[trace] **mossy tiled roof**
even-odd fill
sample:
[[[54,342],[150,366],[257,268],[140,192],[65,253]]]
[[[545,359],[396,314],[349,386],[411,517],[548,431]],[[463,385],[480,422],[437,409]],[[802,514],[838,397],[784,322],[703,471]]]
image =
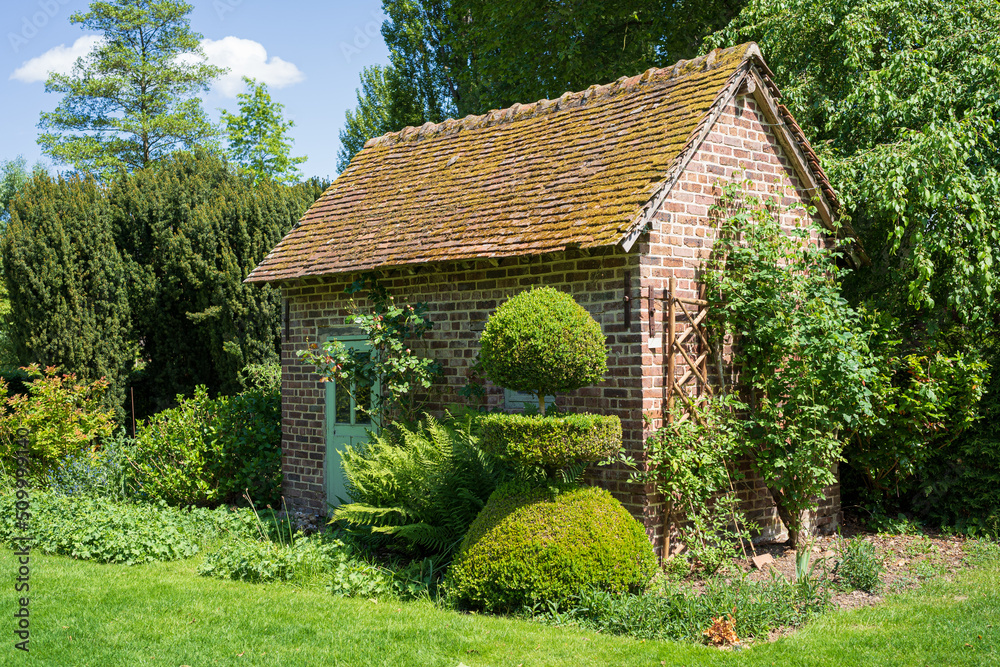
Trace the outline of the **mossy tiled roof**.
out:
[[[248,282],[265,282],[438,261],[539,254],[577,246],[585,248],[618,244],[628,233],[720,95],[747,67],[748,60],[760,57],[755,44],[745,44],[695,59],[562,97],[392,133],[369,141],[348,167],[249,277]]]

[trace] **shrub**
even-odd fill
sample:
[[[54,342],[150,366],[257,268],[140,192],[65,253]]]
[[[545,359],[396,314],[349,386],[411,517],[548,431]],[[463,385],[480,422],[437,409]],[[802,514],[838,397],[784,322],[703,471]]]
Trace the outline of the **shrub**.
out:
[[[644,530],[607,491],[592,487],[570,487],[553,496],[548,488],[532,488],[520,482],[500,485],[471,527],[449,572],[449,590],[459,604],[491,611],[513,610],[537,600],[563,600],[591,586],[617,594],[643,589],[655,570],[655,557]]]
[[[335,595],[345,597],[380,598],[386,597],[408,599],[428,594],[432,577],[424,577],[433,570],[431,560],[415,561],[406,566],[384,567],[371,562],[362,552],[330,531],[307,536],[298,533],[288,544],[259,539],[238,538],[227,542],[216,551],[208,555],[198,568],[198,573],[203,576],[259,583],[285,581],[300,585],[322,585]]]
[[[483,448],[492,454],[517,464],[539,466],[550,472],[570,465],[577,461],[592,462],[609,458],[620,451],[622,440],[622,429],[619,417],[584,414],[572,414],[558,416],[490,414],[481,419],[483,434]]]
[[[10,204],[11,221],[0,242],[0,253],[11,310],[7,332],[19,362],[58,367],[90,382],[103,378],[108,382],[102,393],[105,407],[119,410],[125,395],[125,379],[137,356],[131,330],[132,319],[128,300],[135,287],[129,280],[127,263],[114,242],[111,215],[104,186],[91,178],[76,176],[54,178],[41,171],[27,181]]]
[[[722,396],[711,399],[698,399],[694,407],[697,418],[682,419],[682,406],[675,406],[674,419],[653,433],[645,442],[641,466],[630,456],[622,456],[621,461],[633,469],[629,480],[642,485],[652,484],[656,492],[665,498],[664,523],[667,528],[663,553],[670,553],[670,532],[675,529],[702,569],[712,573],[740,549],[739,539],[749,538],[748,529],[752,528],[739,507],[731,477],[739,478],[735,461],[743,446],[743,424],[736,416],[742,405],[731,396]],[[733,523],[736,531],[728,528]]]
[[[448,555],[456,548],[506,471],[480,449],[478,421],[471,413],[446,416],[441,422],[428,415],[411,429],[398,424],[372,436],[362,449],[347,447],[342,453],[342,466],[353,503],[340,506],[334,513],[333,519],[361,529],[378,540],[427,554]]]
[[[955,451],[975,438],[975,424],[980,407],[990,408],[988,398],[982,403],[988,365],[963,354],[944,355],[939,350],[927,355],[905,354],[906,346],[900,338],[901,322],[878,312],[866,316],[865,327],[872,332],[869,346],[876,358],[879,371],[869,385],[875,414],[863,423],[844,448],[846,464],[842,470],[842,484],[848,499],[858,501],[876,513],[891,514],[910,507],[899,504],[912,498],[932,515],[949,502],[952,491],[962,489],[950,465],[940,466],[941,461],[953,465],[957,461],[980,460],[978,456],[967,457]],[[970,515],[983,516],[983,507],[974,507]],[[970,436],[952,443],[971,427]],[[997,467],[986,464],[985,469],[995,471]]]
[[[79,382],[74,374],[58,374],[55,368],[39,369],[36,364],[24,368],[33,379],[27,384],[28,394],[8,396],[6,384],[0,379],[0,399],[4,399],[4,405],[0,409],[0,462],[9,469],[16,445],[14,441],[18,427],[29,429],[29,475],[38,480],[54,469],[68,456],[77,454],[86,449],[94,450],[100,438],[109,436],[113,429],[113,414],[102,404],[108,385],[107,381]]]
[[[193,153],[177,152],[151,166],[110,177],[107,192],[117,247],[129,265],[129,288],[125,290],[131,304],[133,338],[141,342],[148,398],[155,408],[169,407],[175,394],[191,395],[196,385],[205,385],[212,395],[239,393],[239,371],[249,364],[276,359],[280,349],[281,303],[277,288],[242,282],[291,228],[323,190],[316,182],[287,186],[271,181],[255,183],[209,151],[198,150]]]
[[[871,593],[878,591],[881,586],[881,576],[885,569],[874,544],[861,538],[841,541],[840,550],[840,558],[836,571],[843,585],[850,590],[860,590]]]
[[[544,399],[546,395],[569,391],[601,381],[607,370],[605,338],[598,323],[569,295],[548,287],[540,287],[518,294],[500,306],[489,318],[481,337],[481,362],[486,376],[497,385],[514,390],[535,393],[538,397],[540,414],[545,412]]]
[[[116,503],[104,499],[82,496],[67,497],[35,490],[30,497],[30,532],[33,547],[41,552],[106,563],[136,564],[185,558],[195,554],[203,540],[225,533],[246,531],[246,519],[224,510],[208,513],[204,510],[197,513],[161,505]],[[25,533],[15,522],[15,495],[9,491],[0,494],[0,540],[9,545]]]
[[[209,446],[211,454],[207,467],[209,474],[217,483],[217,500],[232,504],[241,502],[244,493],[248,493],[255,503],[276,506],[280,501],[282,477],[281,472],[281,405],[279,392],[251,389],[234,396],[216,398],[214,441]]]
[[[294,580],[303,583],[319,575],[330,573],[346,547],[342,541],[332,539],[328,534],[318,534],[311,537],[301,536],[287,544],[252,538],[227,541],[215,552],[208,554],[198,569],[199,575],[256,583]]]
[[[197,387],[192,398],[188,399],[178,396],[178,407],[160,412],[141,425],[136,432],[135,453],[136,482],[138,496],[151,501],[162,500],[172,504],[205,504],[217,500],[217,489],[207,471],[208,445],[214,435],[213,422],[214,403],[208,396],[206,387]]]
[[[246,491],[256,503],[276,505],[280,498],[280,396],[277,392],[251,389],[232,397],[209,398],[205,387],[197,387],[192,398],[177,397],[179,406],[159,413],[138,427],[134,449],[137,492],[142,498],[165,501],[173,505],[194,504],[241,503]]]

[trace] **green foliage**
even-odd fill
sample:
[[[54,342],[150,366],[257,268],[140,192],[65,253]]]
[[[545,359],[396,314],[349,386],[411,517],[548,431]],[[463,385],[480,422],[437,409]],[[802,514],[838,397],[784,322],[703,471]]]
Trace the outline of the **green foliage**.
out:
[[[56,366],[89,382],[105,377],[109,384],[106,406],[118,408],[124,397],[125,377],[135,358],[134,346],[129,342],[131,323],[127,267],[114,242],[110,212],[102,188],[93,180],[74,177],[54,180],[44,173],[38,173],[24,186],[11,206],[11,221],[0,244],[4,274],[12,311],[9,332],[19,363]]]
[[[33,490],[30,496],[31,547],[41,552],[106,563],[138,564],[190,557],[198,551],[200,542],[224,533],[245,531],[245,521],[223,509],[213,513],[194,513],[161,505],[117,503],[105,499],[85,496],[64,496]],[[15,538],[23,537],[23,532],[16,526],[15,495],[11,490],[0,493],[0,541],[11,546]]]
[[[134,460],[136,492],[140,497],[151,500],[163,500],[174,505],[232,503],[240,503],[246,493],[257,503],[277,505],[280,497],[281,467],[280,393],[251,389],[234,396],[211,399],[204,387],[198,386],[192,398],[177,397],[178,407],[162,411],[141,425],[137,430],[134,449]]]
[[[553,497],[551,489],[526,486],[522,482],[500,485],[470,528],[448,574],[449,593],[460,604],[489,611],[510,611],[539,600],[559,603],[589,586],[621,595],[643,589],[656,569],[655,556],[643,528],[607,491],[593,487],[566,487]]]
[[[128,260],[131,283],[130,296],[135,323],[132,334],[148,362],[143,372],[145,380],[135,393],[148,396],[155,409],[168,407],[176,394],[190,395],[196,385],[205,385],[211,393],[234,394],[240,390],[239,373],[245,366],[276,360],[280,344],[280,296],[273,287],[244,284],[243,280],[292,227],[321,190],[317,182],[288,187],[267,179],[257,184],[215,156],[201,151],[191,154],[175,154],[152,167],[116,177],[109,192],[117,245]]]
[[[714,211],[723,218],[705,280],[716,341],[731,333],[746,402],[745,433],[751,462],[768,487],[794,544],[804,511],[814,506],[816,496],[836,480],[832,468],[839,459],[848,434],[872,414],[872,363],[858,313],[840,296],[833,253],[808,240],[810,229],[796,229],[787,233],[780,228],[780,210],[745,191],[746,182],[727,183]]]
[[[591,463],[612,457],[620,451],[622,440],[621,420],[615,415],[570,414],[551,416],[507,414],[490,414],[481,418],[480,422],[483,433],[483,450],[519,466],[538,466],[546,470],[550,478],[557,470],[578,462]]]
[[[516,295],[500,306],[489,318],[481,337],[481,360],[486,376],[497,385],[514,390],[535,393],[538,397],[540,414],[545,412],[544,396],[569,391],[601,381],[607,371],[605,338],[599,325],[588,312],[569,295],[549,287],[539,287]]]
[[[670,531],[676,531],[696,562],[708,573],[714,572],[740,550],[740,539],[747,536],[749,525],[740,509],[729,471],[736,469],[735,463],[743,448],[743,422],[732,413],[744,407],[733,396],[722,396],[716,399],[698,401],[696,405],[697,418],[690,418],[676,405],[672,420],[654,432],[645,442],[641,465],[629,456],[621,456],[621,461],[631,468],[630,482],[651,486],[665,499],[665,523]]]
[[[215,434],[213,414],[214,403],[204,387],[197,387],[192,398],[177,397],[178,407],[162,411],[143,423],[136,433],[135,442],[136,493],[141,498],[154,501],[161,500],[174,505],[203,504],[216,501],[218,493],[208,472],[209,446]]]
[[[221,545],[219,549],[207,555],[197,570],[199,575],[255,583],[278,581],[305,582],[316,576],[330,573],[346,548],[343,542],[335,539],[328,533],[321,533],[311,537],[299,536],[289,544],[280,543],[248,537],[231,540]]]
[[[96,451],[99,439],[110,436],[114,426],[113,415],[104,405],[103,397],[108,387],[107,381],[79,382],[74,374],[60,374],[50,367],[42,371],[35,365],[24,368],[32,379],[27,385],[28,394],[7,395],[7,384],[0,378],[0,463],[9,470],[13,469],[13,460],[18,446],[15,440],[17,429],[24,428],[29,430],[28,474],[37,481],[41,481],[47,473],[57,468],[67,456]]]
[[[835,572],[839,577],[841,584],[849,590],[859,590],[871,593],[877,593],[881,587],[881,575],[885,572],[885,567],[873,543],[860,537],[848,540],[840,540],[839,559]]]
[[[226,542],[215,552],[208,554],[198,569],[199,575],[256,583],[284,581],[299,585],[322,585],[336,596],[369,599],[410,599],[426,595],[429,589],[421,576],[434,566],[430,561],[417,561],[407,566],[385,567],[377,564],[335,533],[327,531],[309,536],[299,534],[288,544],[256,539],[237,538]]]
[[[506,471],[479,447],[480,428],[473,414],[447,415],[441,422],[428,415],[411,429],[399,423],[372,435],[362,450],[348,446],[342,453],[342,467],[353,503],[342,505],[335,510],[332,521],[342,521],[381,542],[422,553],[449,556],[462,539]]]
[[[434,323],[427,318],[428,305],[424,303],[398,305],[373,274],[367,274],[347,288],[347,293],[352,295],[366,289],[370,309],[361,308],[352,297],[348,307],[351,313],[345,321],[358,327],[366,336],[371,349],[370,353],[360,353],[336,339],[323,342],[322,346],[315,343],[297,353],[300,358],[315,366],[324,381],[335,381],[342,390],[356,393],[369,392],[371,387],[377,386],[373,406],[361,396],[354,396],[359,408],[369,413],[375,423],[380,424],[387,416],[411,423],[417,419],[424,405],[421,397],[441,375],[441,365],[432,359],[420,357],[415,350]]]
[[[280,363],[276,362],[257,364],[250,364],[240,372],[239,379],[242,390],[259,390],[269,394],[280,394],[281,389],[282,371]]]
[[[787,106],[818,151],[852,225],[873,263],[844,277],[844,294],[851,301],[895,319],[902,348],[885,356],[899,360],[884,373],[891,378],[896,369],[906,373],[906,355],[927,359],[933,372],[938,352],[947,360],[961,355],[966,365],[993,357],[997,333],[1000,242],[1000,210],[994,204],[1000,193],[1000,153],[996,149],[996,121],[1000,116],[1000,17],[994,0],[755,0],[724,30],[714,35],[704,47],[758,40]],[[928,495],[909,495],[901,488],[901,503],[913,501],[922,513],[949,521],[977,520],[999,507],[988,481],[997,440],[993,433],[995,420],[983,419],[934,457],[936,461],[917,473]],[[919,435],[919,414],[896,430],[892,421],[908,421],[906,413],[889,420],[864,447],[907,455],[909,449],[943,445],[966,426],[955,403],[942,431]],[[966,388],[951,387],[957,397],[976,392],[975,373],[969,373]],[[964,480],[964,466],[986,472]],[[929,375],[931,387],[944,390],[943,379]],[[976,507],[966,515],[961,508],[966,498]],[[962,375],[942,368],[957,383]],[[979,491],[965,495],[967,481]],[[983,403],[996,402],[987,392]]]
[[[82,172],[110,175],[119,169],[140,169],[179,149],[189,149],[211,143],[217,132],[203,112],[198,95],[207,89],[213,79],[226,71],[206,63],[199,42],[201,35],[191,31],[188,16],[193,7],[182,0],[93,0],[87,13],[77,12],[70,17],[71,22],[101,35],[105,41],[77,61],[70,74],[50,73],[45,91],[65,95],[54,112],[42,112],[39,127],[44,131],[37,140],[45,154]]]
[[[1000,192],[1000,156],[995,147],[997,118],[1000,111],[1000,19],[994,0],[754,0],[726,29],[710,38],[705,47],[758,40],[783,94],[783,99],[813,144],[822,150],[823,163],[873,264],[847,280],[854,299],[871,300],[879,310],[911,320],[930,336],[963,322],[985,326],[996,311],[997,261],[1000,244],[1000,214],[992,203]]]
[[[622,595],[589,588],[557,605],[536,604],[523,610],[532,618],[553,625],[575,625],[606,634],[623,635],[642,640],[704,642],[704,629],[710,627],[714,618],[733,613],[735,620],[735,630],[739,638],[766,639],[771,630],[781,627],[797,626],[824,611],[830,605],[830,591],[826,588],[804,588],[775,573],[770,579],[756,582],[743,577],[736,581],[718,578],[707,579],[702,590],[673,586],[668,583],[640,594]]]
[[[306,161],[306,157],[290,157],[292,140],[285,133],[294,126],[293,121],[285,121],[282,114],[283,105],[272,101],[265,84],[248,77],[243,78],[249,92],[237,94],[239,115],[222,110],[221,119],[225,126],[229,157],[252,174],[256,183],[267,177],[282,182],[294,182],[302,178],[297,166]]]
[[[622,76],[632,76],[652,67],[665,67],[682,58],[692,58],[705,34],[724,26],[745,3],[741,0],[682,1],[642,0],[584,0],[572,3],[550,3],[537,0],[513,0],[502,5],[484,0],[452,0],[449,15],[452,26],[443,39],[455,58],[468,58],[468,65],[451,72],[459,91],[456,102],[460,114],[478,113],[545,98],[555,99],[564,92],[584,90],[591,85],[608,83]]]
[[[862,478],[864,488],[863,501],[885,510],[889,509],[890,496],[908,496],[927,478],[928,466],[944,452],[950,450],[949,444],[974,423],[986,381],[987,365],[958,354],[947,356],[938,351],[929,356],[904,353],[898,335],[898,320],[875,315],[866,318],[866,326],[872,333],[870,344],[878,371],[870,383],[874,415],[858,428],[844,450],[844,456],[851,469]]]
[[[991,375],[985,387],[984,396],[979,407],[981,416],[980,421],[943,447],[939,447],[920,475],[918,491],[914,495],[913,505],[922,515],[947,525],[952,525],[967,533],[995,532],[1000,519],[1000,364],[1000,355],[994,354],[991,366]]]
[[[27,184],[35,174],[44,173],[46,168],[40,163],[36,163],[29,172],[26,159],[20,155],[13,159],[0,161],[0,235],[1,237],[10,219],[10,206],[14,198]]]

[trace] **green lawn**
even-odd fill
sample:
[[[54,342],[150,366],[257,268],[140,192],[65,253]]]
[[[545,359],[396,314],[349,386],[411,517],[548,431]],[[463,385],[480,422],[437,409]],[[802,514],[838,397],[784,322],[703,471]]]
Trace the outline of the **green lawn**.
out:
[[[735,653],[684,644],[644,642],[491,617],[472,616],[441,610],[428,603],[400,603],[337,599],[323,593],[276,585],[255,585],[201,578],[193,573],[198,560],[133,567],[103,565],[32,555],[30,664],[43,665],[431,665],[572,665],[854,665],[1000,665],[1000,564],[964,573],[953,582],[934,582],[917,592],[896,598],[879,607],[825,616],[799,632],[778,642]],[[9,549],[0,549],[0,570],[4,583],[1,638],[0,665],[29,664],[29,657],[14,649],[13,624],[15,559]]]

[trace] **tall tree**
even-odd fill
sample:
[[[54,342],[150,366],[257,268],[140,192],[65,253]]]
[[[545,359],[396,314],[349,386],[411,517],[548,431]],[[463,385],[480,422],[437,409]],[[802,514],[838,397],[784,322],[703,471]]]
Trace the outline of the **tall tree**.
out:
[[[747,0],[559,0],[512,0],[502,3],[479,0],[384,0],[383,7],[388,17],[382,32],[390,52],[390,66],[379,72],[363,72],[358,104],[341,135],[342,147],[337,165],[343,169],[368,138],[406,126],[440,121],[449,116],[475,114],[577,90],[694,56],[703,36],[727,24]]]
[[[14,197],[25,185],[30,179],[33,172],[45,171],[41,164],[36,164],[30,172],[25,158],[20,155],[13,159],[0,162],[0,236],[10,218],[9,207]]]
[[[581,0],[553,2],[549,0],[513,0],[501,4],[484,0],[451,0],[455,28],[446,41],[463,66],[454,71],[460,98],[455,101],[460,114],[478,113],[545,98],[555,98],[565,92],[582,90],[593,84],[605,84],[621,76],[635,75],[651,67],[662,67],[695,55],[704,35],[727,24],[745,4],[745,0]]]
[[[995,427],[1000,405],[1000,299],[1000,208],[1000,154],[996,146],[1000,116],[1000,13],[996,0],[753,0],[730,25],[707,40],[705,48],[756,39],[782,90],[784,100],[813,143],[872,262],[844,279],[845,296],[881,314],[871,322],[884,318],[892,324],[871,341],[882,358],[883,387],[872,385],[889,414],[860,434],[845,451],[844,493],[855,500],[862,483],[851,483],[851,477],[872,479],[872,460],[884,462],[882,469],[893,471],[891,491],[881,501],[923,507],[930,515],[950,521],[1000,519],[996,461],[1000,460],[1000,439]],[[980,360],[993,364],[981,406],[986,417],[970,428],[983,389]],[[885,453],[902,452],[894,460]]]
[[[341,172],[346,169],[354,155],[360,151],[368,139],[411,125],[423,124],[424,113],[411,82],[407,81],[393,65],[384,67],[376,66],[364,68],[361,74],[361,87],[357,92],[357,108],[346,112],[345,126],[340,131],[341,146],[338,152],[337,170]]]
[[[0,162],[0,238],[2,238],[10,219],[10,206],[14,198],[30,180],[32,173],[44,173],[44,167],[37,163],[30,173],[24,156],[19,156],[13,159]],[[11,305],[3,274],[2,259],[0,257],[0,368],[14,366],[18,363],[10,330]]]
[[[19,363],[57,366],[91,380],[106,377],[111,384],[107,398],[110,405],[120,408],[124,395],[125,378],[135,357],[134,348],[129,344],[130,322],[127,274],[113,237],[108,207],[102,188],[92,179],[77,177],[52,179],[45,173],[36,174],[12,203],[10,223],[0,245],[4,272],[14,316],[10,331]]]
[[[307,157],[290,157],[292,140],[285,133],[294,126],[294,121],[285,121],[281,112],[285,106],[272,100],[265,84],[248,77],[243,78],[249,91],[238,94],[239,115],[222,110],[221,119],[225,127],[229,157],[253,175],[256,181],[269,178],[282,182],[298,181],[302,178],[297,166],[305,161]]]
[[[51,73],[46,84],[46,91],[65,95],[54,111],[41,113],[39,144],[46,154],[81,171],[100,175],[121,168],[130,170],[143,167],[176,150],[212,142],[218,132],[206,117],[197,95],[225,70],[208,64],[198,43],[201,36],[190,29],[188,15],[193,7],[182,0],[113,0],[92,2],[88,12],[72,14],[70,21],[103,35],[103,40],[89,55],[79,58],[70,74]]]
[[[861,240],[874,260],[871,267],[855,273],[845,284],[855,300],[865,300],[908,321],[911,336],[944,341],[955,335],[972,344],[992,328],[1000,311],[995,295],[1000,284],[1000,210],[993,204],[1000,196],[1000,154],[996,149],[996,122],[1000,117],[1000,12],[995,0],[754,0],[730,26],[709,38],[705,48],[756,39],[776,76],[785,102],[818,150]]]

